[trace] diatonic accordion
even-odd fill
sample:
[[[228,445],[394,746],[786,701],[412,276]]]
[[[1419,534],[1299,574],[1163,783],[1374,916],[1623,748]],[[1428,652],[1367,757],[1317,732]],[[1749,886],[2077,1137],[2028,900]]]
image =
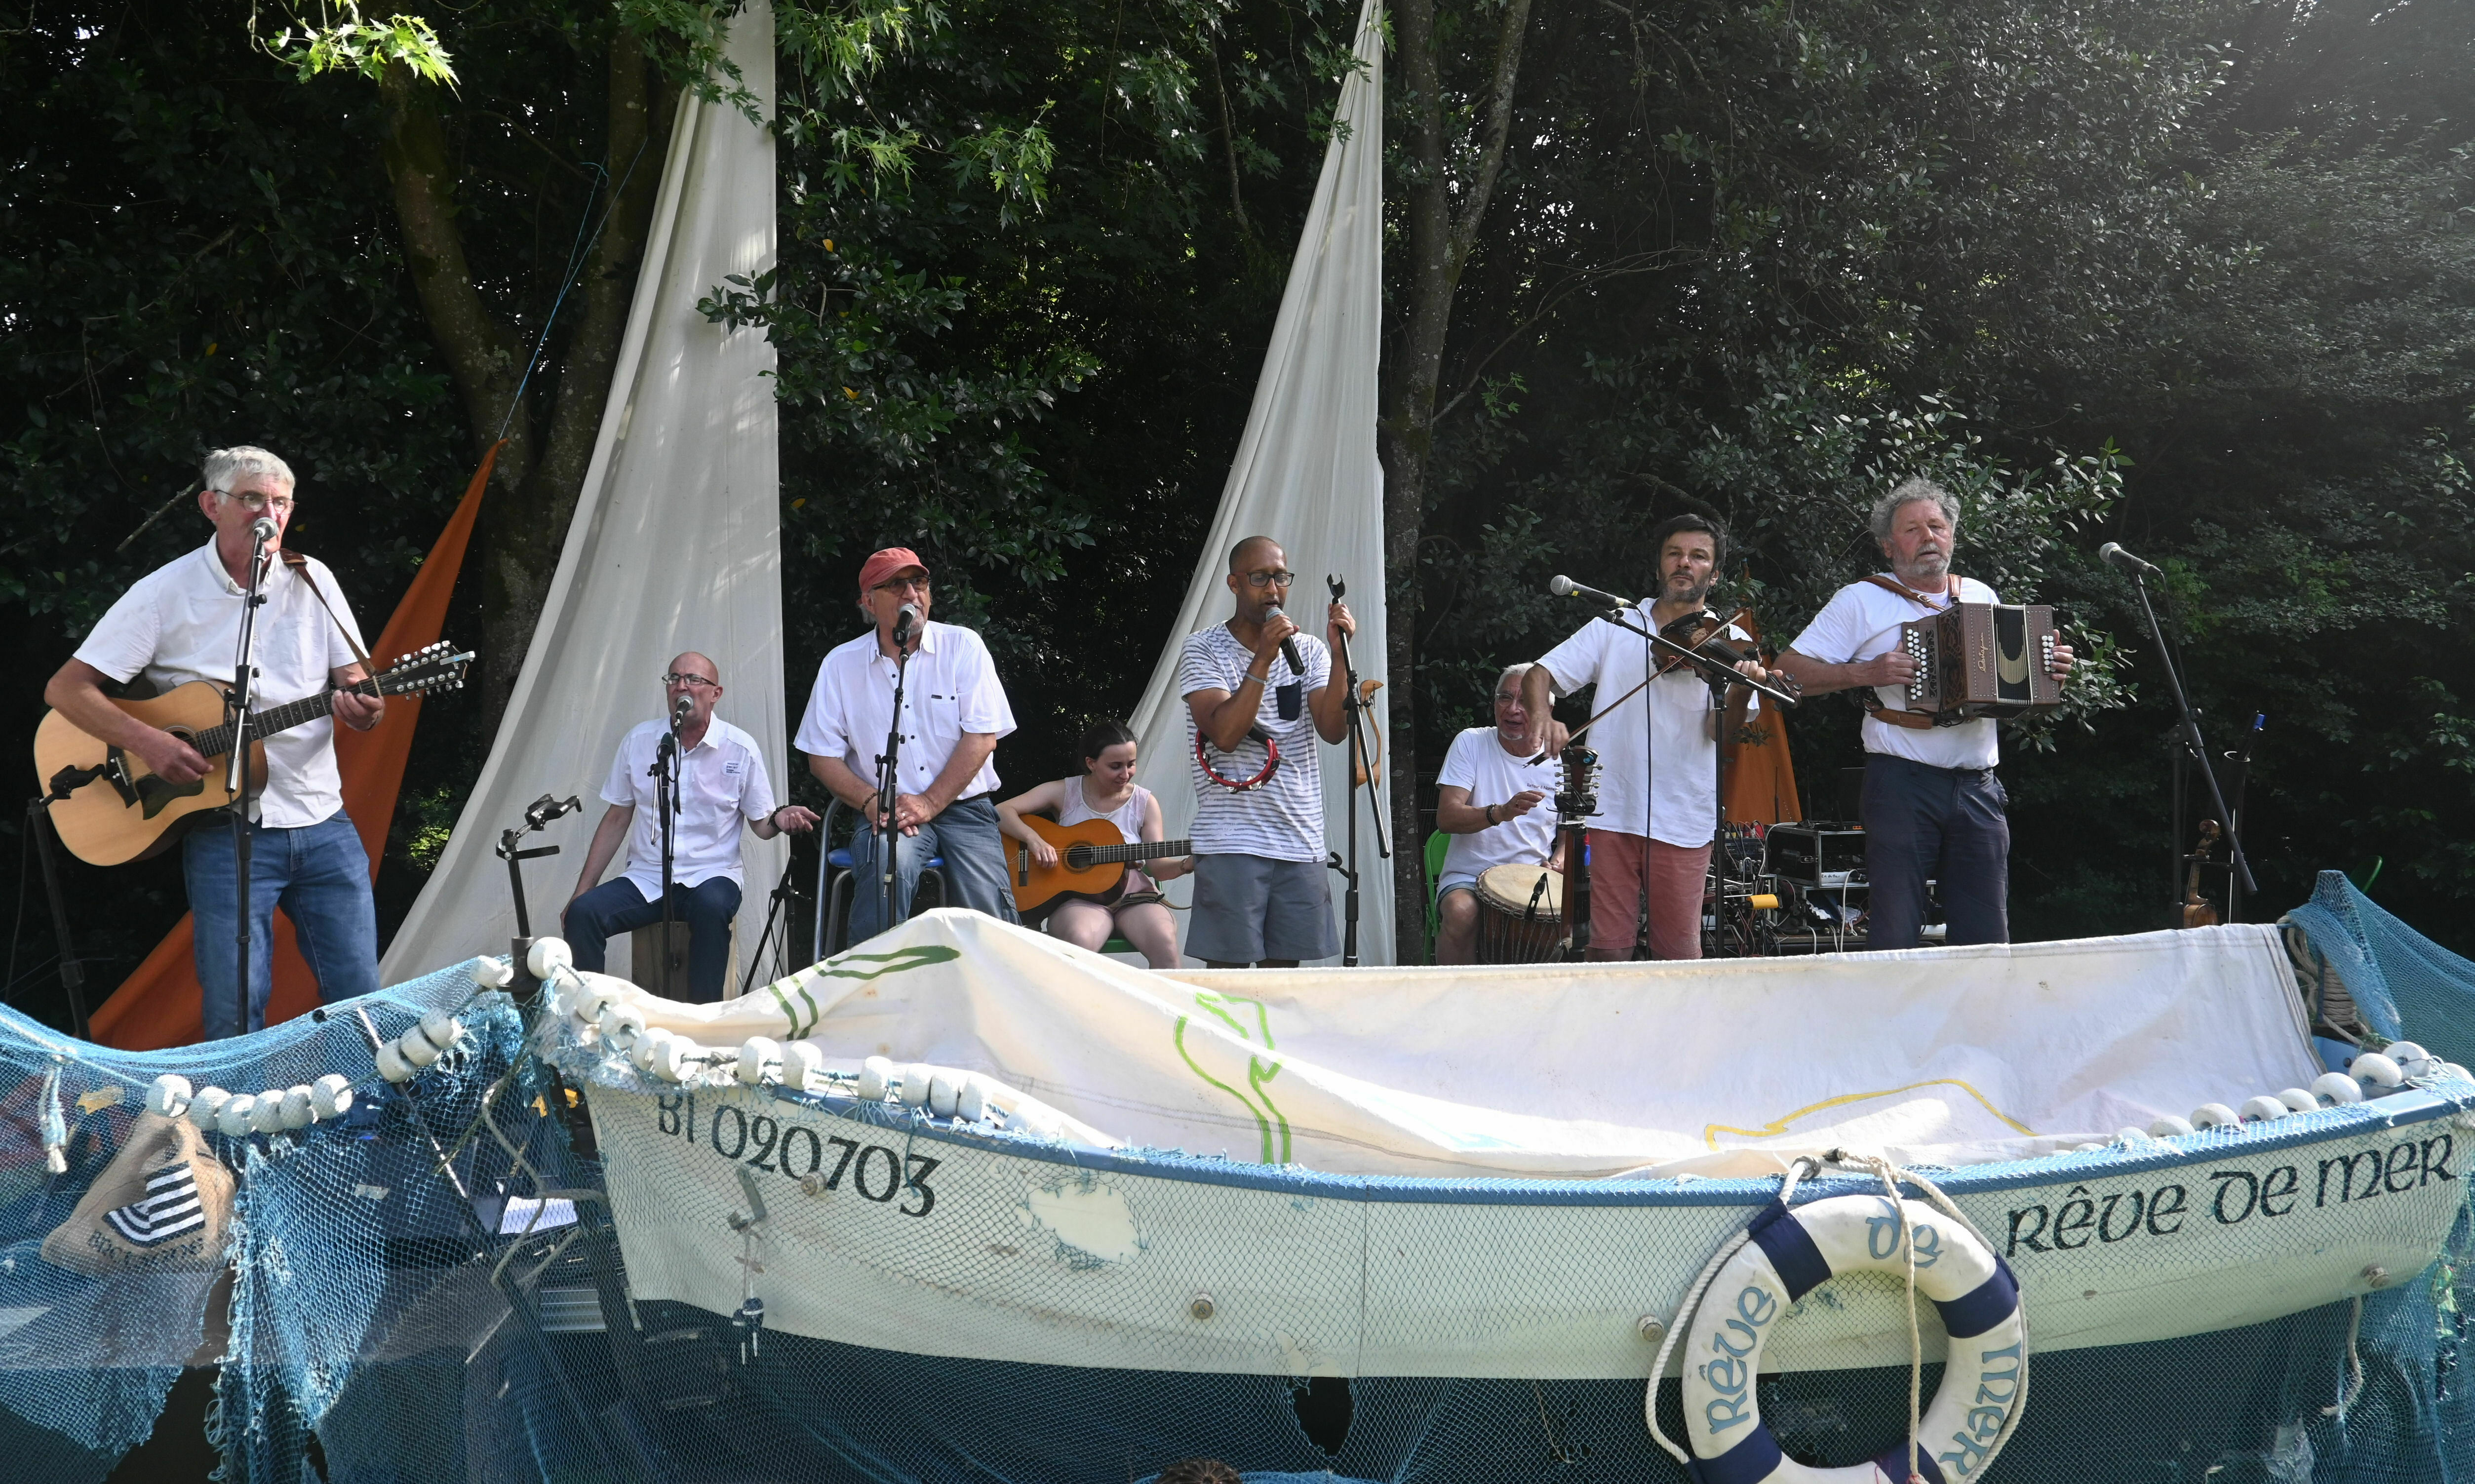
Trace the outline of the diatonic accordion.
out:
[[[2011,718],[2054,709],[2061,704],[2061,685],[2050,673],[2057,635],[2051,606],[1962,602],[1931,617],[1901,625],[1901,649],[1918,663],[1918,672],[1905,686],[1906,709],[1950,719]]]

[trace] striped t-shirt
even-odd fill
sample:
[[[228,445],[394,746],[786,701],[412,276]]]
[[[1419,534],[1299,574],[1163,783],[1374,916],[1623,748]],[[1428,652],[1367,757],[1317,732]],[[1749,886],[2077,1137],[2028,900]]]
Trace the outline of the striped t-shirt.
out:
[[[1273,657],[1270,681],[1260,700],[1257,722],[1278,744],[1282,763],[1262,787],[1238,793],[1210,781],[1195,755],[1196,726],[1189,707],[1187,731],[1188,762],[1197,797],[1191,838],[1197,854],[1239,854],[1273,860],[1320,863],[1325,860],[1323,802],[1318,762],[1318,740],[1307,698],[1327,684],[1331,670],[1330,653],[1321,640],[1301,631],[1293,640],[1307,668],[1303,678],[1291,673],[1284,657]],[[1255,657],[1222,623],[1188,636],[1178,668],[1181,698],[1213,688],[1235,693]],[[1282,719],[1279,693],[1287,686],[1299,686],[1294,719]]]

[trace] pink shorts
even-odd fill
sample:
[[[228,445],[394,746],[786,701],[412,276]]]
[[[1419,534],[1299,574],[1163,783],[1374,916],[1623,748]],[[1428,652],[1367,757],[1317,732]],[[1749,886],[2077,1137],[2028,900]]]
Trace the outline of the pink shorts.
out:
[[[1589,960],[1631,960],[1636,939],[1647,845],[1650,957],[1662,960],[1696,960],[1701,957],[1703,909],[1711,846],[1681,847],[1642,837],[1593,829],[1588,832],[1591,904]]]

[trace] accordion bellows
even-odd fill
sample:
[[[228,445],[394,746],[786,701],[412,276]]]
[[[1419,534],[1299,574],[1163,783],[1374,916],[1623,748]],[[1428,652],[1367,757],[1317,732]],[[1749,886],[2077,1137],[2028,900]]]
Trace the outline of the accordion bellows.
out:
[[[1901,625],[1900,646],[1920,667],[1906,688],[1905,709],[1948,718],[2006,719],[2053,709],[2061,704],[2061,685],[2049,671],[2057,634],[2051,606],[1962,602],[1930,617]]]

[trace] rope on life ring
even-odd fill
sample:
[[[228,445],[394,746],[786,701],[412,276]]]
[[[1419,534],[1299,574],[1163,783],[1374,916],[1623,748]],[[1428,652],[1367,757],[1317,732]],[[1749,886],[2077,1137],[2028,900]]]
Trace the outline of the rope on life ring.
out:
[[[1820,1171],[1821,1161],[1802,1158],[1783,1180],[1779,1197],[1713,1255],[1689,1293],[1651,1372],[1644,1411],[1654,1438],[1702,1484],[1965,1484],[1979,1478],[2015,1430],[2025,1404],[2028,1375],[2028,1323],[2016,1279],[1978,1229],[1931,1182],[1878,1159],[1834,1154],[1833,1161],[1877,1174],[1889,1194],[1828,1197],[1791,1210],[1789,1201],[1801,1175]],[[1904,1441],[1864,1464],[1822,1470],[1787,1458],[1758,1412],[1756,1386],[1763,1349],[1788,1306],[1835,1275],[1857,1271],[1900,1273],[1908,1283],[1911,1356],[1909,1428]],[[1952,1341],[1943,1381],[1929,1408],[1920,1408],[1922,1344],[1915,1324],[1914,1296],[1920,1291],[1934,1303]],[[1687,1336],[1683,1399],[1690,1452],[1666,1436],[1656,1417],[1657,1386],[1679,1335]],[[1922,1189],[1927,1202],[1900,1197],[1901,1180]]]

